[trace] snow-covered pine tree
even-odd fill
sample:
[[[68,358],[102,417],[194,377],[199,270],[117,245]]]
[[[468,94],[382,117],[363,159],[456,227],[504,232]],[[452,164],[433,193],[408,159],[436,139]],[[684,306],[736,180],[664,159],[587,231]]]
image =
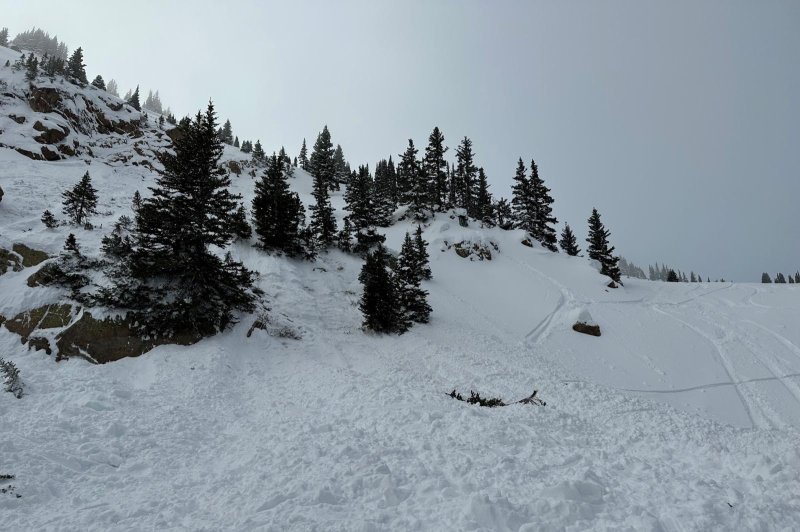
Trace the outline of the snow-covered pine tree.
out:
[[[229,118],[222,127],[222,142],[229,145],[234,145],[234,140],[233,135],[232,128]]]
[[[202,335],[225,329],[234,319],[234,311],[251,311],[257,292],[252,289],[253,274],[228,255],[223,260],[209,248],[226,248],[236,236],[236,215],[241,197],[230,193],[230,175],[218,165],[224,149],[216,134],[216,115],[210,101],[205,114],[198,112],[195,119],[181,126],[183,135],[173,142],[174,153],[162,152],[159,157],[165,172],[158,177],[150,198],[144,199],[136,215],[135,246],[129,264],[131,279],[120,279],[119,290],[112,289],[104,292],[105,298],[124,308],[132,309],[133,317],[145,330],[167,335],[181,331],[192,331]]]
[[[7,47],[8,47],[9,43],[8,37],[9,33],[9,32],[7,27],[3,27],[0,31],[0,46]]]
[[[307,150],[306,140],[304,137],[298,159],[299,167],[307,172],[309,167],[309,162]]]
[[[359,280],[363,286],[363,293],[359,305],[364,318],[363,325],[365,329],[383,333],[402,332],[407,327],[400,312],[396,290],[396,286],[388,267],[388,254],[381,244],[376,249],[367,254],[364,264],[359,275]]]
[[[62,193],[63,201],[63,213],[68,216],[69,220],[76,225],[81,225],[88,221],[91,216],[97,214],[97,190],[92,186],[91,179],[88,170],[78,183],[72,189]]]
[[[550,194],[550,189],[545,186],[543,179],[539,175],[537,165],[533,159],[531,162],[531,176],[529,182],[532,198],[534,204],[535,222],[535,229],[532,235],[538,241],[547,249],[554,252],[558,252],[557,243],[556,231],[553,225],[557,223],[557,219],[552,214],[552,204],[554,200]]]
[[[680,279],[675,270],[671,269],[668,272],[666,281],[669,282],[680,282]]]
[[[118,86],[117,81],[113,79],[111,79],[106,86],[105,90],[110,94],[114,96],[119,97]]]
[[[58,226],[58,222],[50,210],[45,210],[41,218],[42,223],[48,228],[50,229],[54,228]]]
[[[475,208],[476,182],[478,169],[474,162],[475,156],[472,147],[472,142],[469,138],[465,136],[460,143],[456,150],[456,165],[453,179],[455,187],[455,207],[465,209],[469,217],[478,218]]]
[[[565,253],[570,256],[577,256],[581,251],[577,244],[577,240],[568,223],[565,223],[564,229],[562,230],[561,237],[559,244]]]
[[[474,212],[475,217],[480,220],[483,226],[490,227],[494,225],[494,218],[492,197],[484,170],[481,166],[478,171],[478,180],[477,189],[474,202],[475,203]]]
[[[312,194],[316,203],[310,207],[310,228],[317,239],[322,246],[328,246],[333,242],[336,236],[337,228],[334,213],[329,194],[332,166],[323,160],[322,149],[319,138],[318,143],[321,149],[318,153],[316,148],[311,160],[313,179],[313,189]],[[319,153],[315,161],[314,156]]]
[[[286,153],[285,149],[282,145],[278,154],[278,157],[283,167],[284,174],[288,177],[293,177],[294,171],[294,167],[290,159]]]
[[[501,197],[493,206],[493,210],[495,217],[495,224],[503,230],[508,230],[513,228],[513,213],[510,204],[507,199]]]
[[[375,172],[374,185],[374,204],[376,224],[382,227],[388,227],[392,222],[392,216],[397,207],[395,199],[396,195],[396,185],[394,172],[390,170],[389,161],[383,159],[377,163]]]
[[[255,186],[255,193],[252,203],[253,220],[255,231],[259,241],[258,246],[264,249],[282,252],[290,256],[295,256],[301,254],[302,248],[300,232],[305,219],[305,211],[297,194],[290,191],[288,181],[279,157],[273,154],[267,161],[267,166],[260,179]]]
[[[350,213],[347,217],[355,234],[357,243],[352,250],[358,253],[367,252],[378,244],[382,244],[385,240],[385,236],[377,232],[377,211],[375,207],[375,200],[374,185],[368,166],[360,166],[356,175],[352,180],[345,193],[346,208]]]
[[[588,236],[586,240],[589,245],[587,251],[590,259],[598,261],[601,265],[601,274],[609,276],[616,282],[620,282],[621,275],[618,266],[618,262],[619,258],[613,255],[615,248],[609,246],[608,238],[610,235],[610,231],[606,230],[602,222],[597,209],[593,209],[592,214],[588,220],[589,228]]]
[[[519,158],[512,188],[512,198],[511,203],[514,220],[514,227],[525,231],[531,234],[536,230],[535,206],[533,202],[530,182],[527,176],[527,170],[521,157]]]
[[[238,136],[236,136],[234,140],[233,146],[236,148],[240,148],[240,142]]]
[[[786,284],[786,279],[783,273],[779,272],[778,272],[775,278],[775,283],[778,284]]]
[[[429,255],[427,251],[427,247],[428,243],[424,239],[421,225],[417,225],[417,228],[415,232],[415,248],[417,256],[417,268],[420,273],[421,278],[424,280],[428,280],[432,279],[432,273],[429,261]]]
[[[85,67],[83,63],[83,52],[81,46],[75,50],[67,63],[66,68],[67,77],[72,81],[81,85],[84,85],[88,83]]]
[[[417,157],[418,150],[415,147],[412,139],[408,139],[408,145],[405,151],[399,155],[400,158],[397,167],[397,174],[396,178],[398,201],[399,204],[412,204],[412,189],[420,175],[420,166]]]
[[[343,226],[337,236],[337,246],[342,252],[349,253],[353,251],[353,229],[349,217],[346,216],[343,221]]]
[[[102,90],[106,90],[106,86],[104,81],[101,75],[97,75],[91,83],[91,85],[97,88]]]
[[[427,301],[427,291],[421,288],[422,273],[420,269],[420,262],[417,248],[408,232],[406,233],[396,265],[394,278],[401,311],[405,322],[427,323],[431,312],[431,308]]]
[[[141,109],[139,91],[139,86],[137,85],[136,89],[129,95],[131,96],[126,96],[126,102],[139,112]]]
[[[345,158],[341,146],[337,144],[334,154],[333,162],[334,166],[334,179],[337,185],[336,189],[338,190],[340,185],[348,183],[350,175],[350,167]]]
[[[5,391],[13,394],[19,400],[23,395],[24,387],[18,369],[14,363],[0,358],[0,373],[3,377]]]
[[[429,137],[423,160],[423,165],[425,172],[430,182],[430,202],[434,210],[442,211],[446,208],[448,187],[447,170],[447,163],[444,157],[449,147],[444,146],[445,139],[438,127],[435,127]]]
[[[257,166],[264,166],[266,159],[266,154],[261,144],[259,138],[256,142],[252,150],[252,159],[253,163]]]
[[[35,80],[38,75],[39,69],[39,63],[37,59],[34,54],[30,54],[26,62],[26,79],[31,82]]]
[[[326,124],[318,136],[309,160],[309,172],[316,178],[322,181],[327,187],[329,191],[338,190],[339,188],[335,178],[336,171],[334,159],[334,149],[331,140],[331,136]]]

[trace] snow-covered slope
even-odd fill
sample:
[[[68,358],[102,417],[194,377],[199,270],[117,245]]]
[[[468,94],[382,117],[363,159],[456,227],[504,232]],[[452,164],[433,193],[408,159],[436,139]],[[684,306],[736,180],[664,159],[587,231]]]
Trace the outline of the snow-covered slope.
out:
[[[587,261],[521,245],[522,232],[459,226],[458,221],[440,214],[424,227],[434,278],[428,284],[433,320],[401,336],[377,336],[360,331],[358,258],[331,250],[313,264],[270,256],[241,241],[232,252],[258,273],[271,312],[267,329],[248,332],[255,317],[247,315],[229,331],[189,347],[161,346],[141,357],[99,366],[75,359],[60,363],[19,343],[19,337],[0,326],[0,355],[19,366],[27,391],[22,400],[0,392],[0,474],[14,474],[14,493],[0,493],[1,522],[10,530],[665,530],[800,529],[800,330],[800,292],[793,286],[737,284],[668,284],[629,280],[614,291]],[[146,167],[116,160],[114,150],[52,162],[32,160],[11,148],[0,148],[0,249],[18,242],[56,254],[71,231],[87,254],[97,253],[100,239],[120,215],[129,214],[134,190],[146,195],[156,176]],[[60,193],[88,170],[101,197],[94,231],[71,227],[46,229],[38,219],[45,208],[60,213]],[[0,275],[0,314],[7,316],[64,297],[55,289],[26,287],[31,270]],[[547,405],[485,409],[455,401],[444,394],[455,388],[514,400],[538,390]],[[460,242],[479,243],[491,251],[492,261],[461,258],[452,246]],[[570,326],[587,310],[603,330],[600,338],[575,333]],[[310,203],[311,176],[298,169],[291,185]],[[387,230],[388,246],[396,250],[411,225],[403,221]],[[246,173],[234,177],[234,188],[249,202],[255,180]],[[136,140],[110,133],[121,150],[132,150]],[[242,158],[238,150],[227,149],[225,159]],[[342,198],[338,192],[333,199],[341,217]],[[9,69],[0,69],[0,79],[9,80]],[[159,142],[155,129],[144,137]]]

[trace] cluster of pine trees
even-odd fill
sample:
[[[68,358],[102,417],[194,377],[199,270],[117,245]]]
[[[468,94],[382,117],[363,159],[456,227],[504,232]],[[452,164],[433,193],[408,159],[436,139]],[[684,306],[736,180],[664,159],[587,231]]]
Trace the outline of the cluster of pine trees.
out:
[[[65,43],[59,41],[56,36],[50,37],[50,35],[42,30],[34,27],[30,30],[19,33],[9,44],[8,35],[8,28],[3,28],[0,32],[0,46],[10,46],[17,51],[26,50],[34,52],[40,56],[45,56],[45,55],[66,61],[68,54],[68,49]]]
[[[797,271],[794,275],[790,274],[784,276],[784,274],[780,272],[775,275],[774,281],[767,272],[762,273],[761,283],[765,283],[790,284],[800,284],[800,271]]]
[[[701,275],[690,271],[689,276],[677,268],[672,268],[663,263],[660,266],[657,262],[655,265],[648,265],[648,279],[652,281],[677,282],[704,282]],[[709,276],[705,282],[712,282]],[[724,282],[724,279],[717,279],[717,282]]]

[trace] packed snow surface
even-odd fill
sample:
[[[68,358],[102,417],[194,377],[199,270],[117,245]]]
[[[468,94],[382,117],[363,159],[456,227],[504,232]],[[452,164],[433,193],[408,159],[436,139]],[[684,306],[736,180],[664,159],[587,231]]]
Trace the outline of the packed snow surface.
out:
[[[0,493],[0,519],[5,530],[774,530],[800,530],[800,287],[788,285],[657,283],[625,279],[625,286],[614,290],[587,261],[524,246],[522,232],[461,226],[444,213],[424,225],[434,279],[423,286],[430,291],[433,319],[401,336],[370,335],[360,330],[358,258],[331,250],[313,264],[268,255],[241,241],[232,252],[260,275],[258,283],[266,292],[271,324],[247,337],[255,316],[244,316],[233,329],[189,347],[162,346],[140,357],[98,366],[75,358],[61,363],[21,344],[19,338],[0,326],[0,355],[19,366],[26,393],[21,400],[0,391],[0,474],[13,474],[14,493]],[[57,254],[68,232],[74,232],[85,253],[93,253],[118,216],[128,214],[135,189],[146,196],[155,176],[142,166],[120,166],[101,157],[42,163],[0,147],[0,184],[7,194],[0,205],[0,248],[19,242]],[[38,221],[44,208],[60,213],[60,193],[89,171],[101,198],[94,232],[68,226],[49,231]],[[64,297],[56,288],[27,288],[28,270],[0,275],[0,314],[7,316]],[[453,389],[517,401],[537,389],[548,406],[515,405],[490,409],[458,402],[445,395]],[[460,258],[451,247],[458,242],[478,243],[491,249],[492,261]],[[570,328],[584,311],[603,329],[600,338],[576,333]],[[402,221],[387,230],[389,248],[396,251],[411,223]],[[298,169],[291,186],[310,202],[311,177]],[[234,177],[234,189],[251,201],[254,180],[246,174]],[[229,148],[225,158],[241,158],[239,151]],[[333,199],[341,218],[341,192]]]

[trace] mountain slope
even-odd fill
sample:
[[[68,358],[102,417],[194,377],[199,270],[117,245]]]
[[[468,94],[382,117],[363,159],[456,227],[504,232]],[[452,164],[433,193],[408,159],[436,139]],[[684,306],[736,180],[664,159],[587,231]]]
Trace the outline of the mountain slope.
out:
[[[800,334],[793,327],[800,315],[799,292],[792,286],[736,284],[669,284],[630,280],[614,291],[587,261],[521,245],[522,232],[462,226],[445,214],[424,227],[434,279],[425,284],[434,311],[429,325],[418,325],[402,336],[378,336],[360,331],[358,272],[363,261],[333,250],[312,264],[268,255],[241,241],[233,245],[233,254],[259,273],[270,317],[265,329],[251,329],[255,316],[245,316],[230,330],[189,347],[161,346],[142,356],[99,366],[75,358],[61,363],[20,343],[19,337],[0,326],[0,355],[18,365],[27,389],[22,400],[0,392],[0,474],[16,474],[14,495],[0,492],[0,508],[8,529],[163,530],[453,530],[619,530],[800,529],[800,452],[797,447],[800,404]],[[117,147],[51,162],[30,159],[10,147],[0,148],[0,248],[18,242],[56,254],[69,231],[75,233],[85,253],[98,254],[100,238],[120,215],[131,215],[130,201],[135,189],[146,195],[156,175],[146,166],[116,159],[143,139],[158,146],[158,128],[147,128],[141,137],[93,132],[78,139],[82,147],[112,138]],[[43,209],[60,212],[60,193],[89,171],[101,198],[94,231],[65,226],[49,230],[38,221]],[[0,314],[7,316],[64,298],[59,289],[26,286],[31,269],[0,275]],[[536,389],[548,405],[485,409],[455,401],[444,394],[454,388],[516,400]],[[589,311],[604,333],[597,339],[570,330],[582,311]],[[388,248],[396,250],[413,225],[403,221],[386,230]],[[297,169],[291,185],[310,204],[311,177]],[[233,178],[233,188],[250,202],[254,181],[246,172]],[[464,250],[478,244],[491,252],[491,261],[457,255],[456,243]],[[4,135],[23,135],[14,123],[3,122]],[[226,147],[225,161],[244,158],[240,151]],[[16,101],[12,112],[0,106],[0,117],[26,110]],[[343,199],[337,192],[332,200],[341,219]],[[29,109],[27,126],[41,116]],[[0,80],[15,75],[0,67]]]

